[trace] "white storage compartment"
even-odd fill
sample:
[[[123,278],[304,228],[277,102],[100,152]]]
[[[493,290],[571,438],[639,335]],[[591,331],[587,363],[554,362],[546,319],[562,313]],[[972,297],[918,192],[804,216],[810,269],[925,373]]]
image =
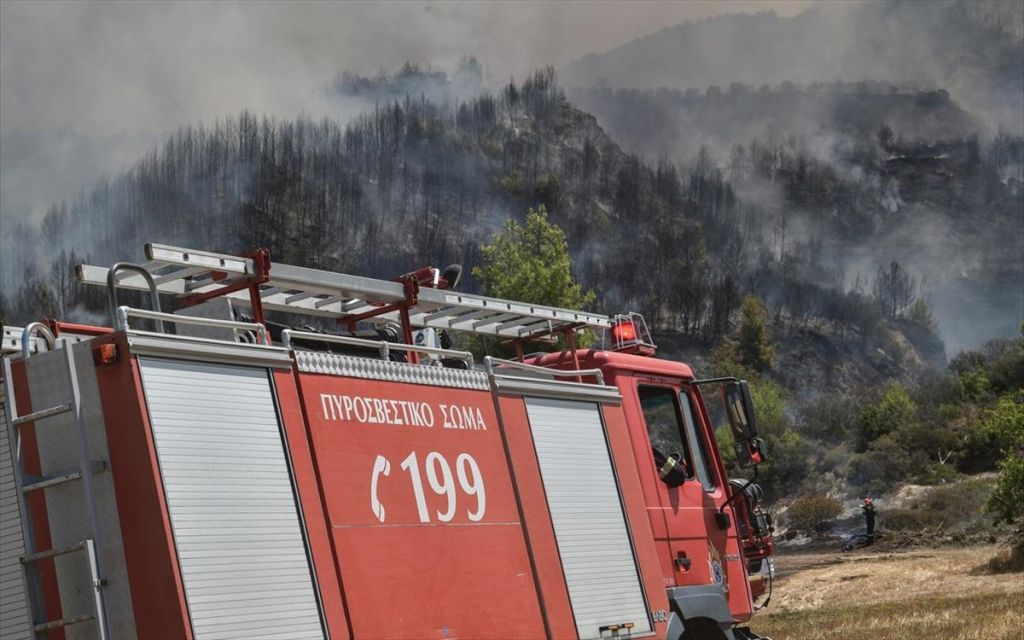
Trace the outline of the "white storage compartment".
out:
[[[260,638],[321,639],[325,636],[311,568],[267,369],[148,357],[140,358],[142,377],[195,639]]]
[[[600,627],[633,623],[632,634],[637,635],[650,632],[651,626],[598,405],[588,402],[531,397],[526,399],[527,410],[578,633],[582,640],[601,638]]]

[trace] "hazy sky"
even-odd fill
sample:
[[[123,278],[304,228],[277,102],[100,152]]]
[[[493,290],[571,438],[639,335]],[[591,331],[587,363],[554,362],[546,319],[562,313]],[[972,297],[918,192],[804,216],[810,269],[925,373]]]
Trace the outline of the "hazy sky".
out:
[[[496,82],[546,64],[561,66],[590,52],[606,50],[634,38],[683,21],[724,13],[773,9],[788,16],[807,8],[807,1],[668,2],[503,2],[438,3],[228,2],[22,2],[5,0],[0,8],[0,134],[60,127],[91,135],[111,135],[172,127],[202,118],[235,112],[244,107],[287,114],[317,108],[310,102],[321,86],[341,69],[367,73],[396,67],[407,59],[448,68],[464,54],[476,54],[487,67],[489,77]]]
[[[370,75],[379,69],[394,70],[407,60],[449,69],[465,54],[475,55],[484,63],[490,83],[499,83],[547,64],[559,67],[590,52],[601,51],[685,20],[732,12],[774,11],[791,16],[810,6],[803,0],[708,2],[366,2],[89,2],[82,0],[58,2],[3,0],[0,4],[0,221],[40,217],[50,203],[70,198],[102,176],[129,166],[161,137],[181,125],[238,113],[242,108],[282,116],[340,114],[338,105],[325,102],[322,89],[341,69]]]

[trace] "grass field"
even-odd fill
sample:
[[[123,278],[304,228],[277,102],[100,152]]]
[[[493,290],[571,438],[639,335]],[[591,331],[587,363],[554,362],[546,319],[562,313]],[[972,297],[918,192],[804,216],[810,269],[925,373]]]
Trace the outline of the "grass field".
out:
[[[780,554],[777,558],[778,576],[771,606],[755,618],[751,626],[754,630],[775,640],[902,640],[916,638],[940,638],[944,640],[1024,640],[1024,573],[992,575],[981,568],[999,549],[993,546],[979,547],[848,554]]]

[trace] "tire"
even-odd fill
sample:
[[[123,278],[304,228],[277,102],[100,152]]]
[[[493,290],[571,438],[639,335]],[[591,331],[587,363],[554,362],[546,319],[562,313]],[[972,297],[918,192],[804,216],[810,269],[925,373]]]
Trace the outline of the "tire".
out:
[[[726,640],[726,635],[716,623],[707,619],[698,619],[684,622],[685,630],[680,640]]]

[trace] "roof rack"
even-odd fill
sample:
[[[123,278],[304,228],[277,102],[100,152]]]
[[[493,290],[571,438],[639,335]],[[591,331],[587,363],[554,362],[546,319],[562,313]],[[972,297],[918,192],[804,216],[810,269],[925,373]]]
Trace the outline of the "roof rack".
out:
[[[409,327],[432,328],[479,334],[514,340],[517,344],[560,333],[569,336],[585,328],[604,329],[611,327],[612,319],[605,315],[499,299],[437,288],[437,269],[421,270],[390,281],[280,264],[270,264],[269,253],[264,250],[240,256],[188,249],[159,244],[145,244],[145,252],[148,262],[140,266],[150,274],[156,291],[178,297],[187,304],[195,304],[214,297],[223,296],[240,305],[251,307],[255,321],[262,323],[264,310],[333,318],[352,327],[360,320],[378,323],[401,322],[411,344]],[[111,279],[116,287],[152,291],[145,275],[134,269],[116,270]],[[76,277],[83,283],[108,286],[108,268],[83,264],[76,268]]]

